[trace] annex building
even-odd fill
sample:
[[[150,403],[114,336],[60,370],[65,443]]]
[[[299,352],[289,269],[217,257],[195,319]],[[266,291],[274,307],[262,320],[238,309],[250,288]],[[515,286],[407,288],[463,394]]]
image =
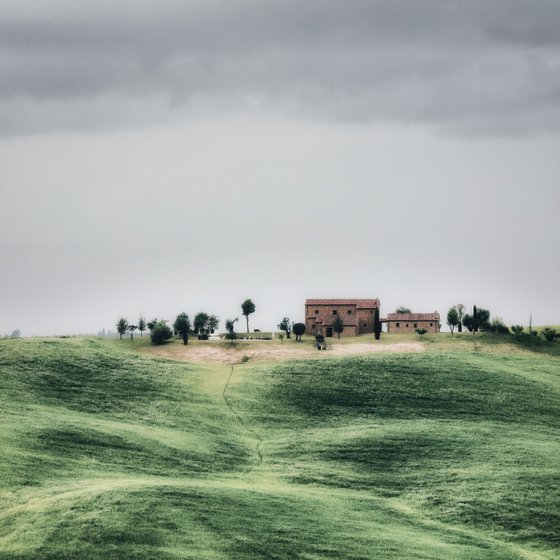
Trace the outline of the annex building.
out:
[[[386,324],[386,329],[387,333],[414,333],[416,329],[425,329],[430,333],[436,333],[440,332],[440,316],[437,311],[433,313],[390,313],[381,321]]]
[[[342,318],[344,326],[341,336],[355,336],[374,332],[374,319],[375,311],[380,305],[379,299],[307,299],[305,303],[306,333],[312,335],[321,334],[327,337],[333,337],[332,321],[337,315]]]

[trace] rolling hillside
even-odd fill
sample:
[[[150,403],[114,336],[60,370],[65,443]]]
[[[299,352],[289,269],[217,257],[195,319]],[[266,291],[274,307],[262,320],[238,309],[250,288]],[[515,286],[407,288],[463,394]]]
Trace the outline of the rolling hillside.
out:
[[[525,351],[515,354],[479,344],[435,345],[432,351],[262,363],[187,363],[139,354],[131,344],[90,339],[0,340],[0,559],[206,559],[433,558],[552,559],[560,555],[560,359],[555,355]]]

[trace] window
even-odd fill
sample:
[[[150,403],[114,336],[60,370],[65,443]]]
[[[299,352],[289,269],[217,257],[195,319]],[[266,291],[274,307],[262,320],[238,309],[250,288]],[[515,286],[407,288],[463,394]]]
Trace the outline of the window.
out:
[[[337,315],[337,310],[333,310],[332,313],[332,315]]]
[[[414,328],[417,328],[418,326],[418,324],[416,323],[414,323]]]
[[[433,323],[430,323],[430,327],[434,326],[433,325]]]
[[[368,325],[365,323],[363,323],[363,327],[366,327]]]
[[[352,313],[351,308],[350,310],[349,308],[347,313],[350,315]]]
[[[406,324],[407,329],[409,326],[409,324]]]
[[[311,328],[314,329],[315,329],[315,324],[312,324]]]
[[[370,310],[370,314],[373,314],[373,310]]]
[[[319,310],[317,308],[315,311],[315,314],[319,314]]]
[[[400,323],[398,321],[396,324],[397,329],[398,328],[400,327]]]

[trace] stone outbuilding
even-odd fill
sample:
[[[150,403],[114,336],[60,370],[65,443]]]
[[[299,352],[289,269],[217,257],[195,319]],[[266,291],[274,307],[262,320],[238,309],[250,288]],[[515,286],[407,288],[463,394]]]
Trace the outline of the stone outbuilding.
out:
[[[430,333],[436,333],[440,332],[440,314],[436,311],[432,313],[391,313],[381,322],[386,323],[386,329],[387,333],[414,333],[416,329],[425,329]]]
[[[306,333],[312,335],[321,334],[327,337],[335,335],[332,325],[334,319],[337,315],[342,318],[344,326],[341,336],[354,336],[374,332],[374,323],[375,309],[379,309],[380,304],[379,299],[307,299],[305,303]]]

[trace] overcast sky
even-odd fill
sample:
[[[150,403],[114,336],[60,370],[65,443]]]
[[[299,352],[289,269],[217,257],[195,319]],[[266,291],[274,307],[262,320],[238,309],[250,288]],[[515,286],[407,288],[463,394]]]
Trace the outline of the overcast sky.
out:
[[[224,319],[241,316],[240,303],[250,297],[257,304],[251,327],[270,330],[284,315],[301,322],[307,297],[379,297],[383,315],[403,304],[418,312],[438,310],[444,316],[452,303],[479,304],[510,323],[552,324],[560,324],[560,219],[560,3],[556,0],[423,0],[287,0],[121,1],[0,0],[0,336],[19,328],[24,336],[114,330],[118,316],[174,319],[179,312],[208,311]]]

